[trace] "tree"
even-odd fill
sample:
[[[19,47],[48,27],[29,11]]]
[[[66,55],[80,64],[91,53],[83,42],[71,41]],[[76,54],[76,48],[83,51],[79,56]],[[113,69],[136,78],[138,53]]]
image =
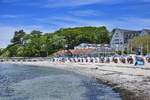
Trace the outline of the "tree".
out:
[[[18,47],[16,53],[17,51],[16,56],[19,57],[24,57],[25,55],[24,56],[24,51],[25,51],[23,46],[20,46]]]
[[[30,34],[32,35],[36,35],[41,36],[43,32],[37,30],[33,30]]]
[[[42,36],[41,36],[40,40],[41,44],[41,48],[40,53],[41,51],[41,56],[48,56],[49,54],[49,49],[50,43],[49,45],[50,41],[47,36],[48,35],[44,35]]]
[[[64,36],[67,42],[69,48],[71,49],[75,46],[81,43],[109,43],[110,39],[110,37],[109,39],[110,35],[106,27],[102,26],[103,27],[81,27],[71,28],[61,29],[53,33],[58,35],[60,36]]]
[[[18,49],[20,45],[18,44],[10,44],[12,45],[8,45],[6,49],[6,51],[8,55],[8,57],[16,57],[17,55],[17,49]],[[5,53],[5,52],[4,51],[4,53]]]
[[[22,30],[18,30],[20,31],[16,31],[13,38],[11,40],[12,43],[15,44],[23,44],[23,37],[24,37],[26,33]]]
[[[32,56],[35,57],[39,57],[40,56],[40,52],[42,44],[41,41],[42,43],[41,38],[41,34],[37,33],[39,32],[36,33],[36,31],[33,35],[33,31],[32,31],[29,36],[26,37],[26,42],[24,46],[25,46],[24,50],[25,56],[32,57]]]
[[[0,56],[2,53],[2,49],[0,47]]]
[[[75,45],[76,46],[82,43],[91,43],[91,44],[95,43],[99,43],[104,44],[109,43],[110,39],[110,35],[106,27],[105,26],[99,27],[92,27],[88,26],[90,27],[84,27],[66,28],[62,28],[56,32],[43,34],[41,31],[37,30],[33,30],[30,34],[26,34],[23,30],[16,31],[13,38],[11,40],[11,44],[7,46],[2,54],[3,56],[7,56],[11,57],[15,56],[16,57],[34,57],[47,56],[59,50],[64,49],[65,49],[65,45],[69,45],[67,49],[73,49]]]
[[[63,36],[59,37],[59,38],[63,39],[63,37],[66,41],[68,46],[68,48],[73,48],[74,46],[79,44],[79,42],[77,38],[78,35],[80,35],[80,32],[76,30],[68,30],[63,32]]]
[[[3,57],[10,57],[9,54],[10,56],[10,52],[6,49],[4,49],[4,50],[0,56]]]
[[[146,35],[144,36],[140,36],[132,38],[134,39],[129,40],[128,47],[135,51],[136,51],[137,48],[142,49],[143,53],[145,53],[145,54],[150,52],[150,35]]]
[[[27,57],[39,57],[40,55],[39,56],[39,51],[38,48],[37,50],[35,46],[31,44],[27,44],[24,48],[24,56]]]
[[[53,35],[51,39],[49,39],[49,44],[48,42],[49,50],[51,53],[52,53],[59,50],[64,48],[66,43],[67,42],[63,36]]]
[[[106,27],[104,26],[97,29],[97,43],[104,44],[109,44],[110,40],[110,36],[108,31]]]

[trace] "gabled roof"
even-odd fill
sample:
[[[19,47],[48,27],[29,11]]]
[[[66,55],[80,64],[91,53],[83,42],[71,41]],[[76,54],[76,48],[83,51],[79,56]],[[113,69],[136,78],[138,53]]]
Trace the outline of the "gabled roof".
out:
[[[69,54],[77,55],[82,54],[91,54],[96,50],[94,49],[90,49],[92,48],[88,49],[80,49],[66,50],[62,50],[57,52],[52,55],[56,55],[54,56],[58,55],[56,56],[60,55],[58,56]]]
[[[138,31],[136,30],[131,30],[125,29],[118,28],[114,29],[117,30],[125,32],[134,31]]]
[[[125,34],[129,34],[132,33],[130,34],[135,33],[141,33],[143,31],[135,30],[130,30],[117,28],[114,30],[119,30],[121,32]]]
[[[150,34],[150,29],[143,29],[143,31],[148,32],[146,33]]]
[[[72,54],[76,55],[81,54],[90,54],[94,51],[96,50],[94,49],[88,48],[90,49],[81,49],[69,50],[73,53]]]
[[[54,56],[58,55],[63,55],[68,54],[72,54],[70,50],[59,50],[61,51],[58,51],[52,55],[56,55]]]

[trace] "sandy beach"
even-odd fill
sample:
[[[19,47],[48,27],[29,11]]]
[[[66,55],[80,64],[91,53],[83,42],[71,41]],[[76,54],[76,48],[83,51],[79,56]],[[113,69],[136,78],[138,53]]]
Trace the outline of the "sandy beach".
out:
[[[66,70],[75,72],[81,74],[86,75],[90,77],[96,78],[98,82],[100,82],[106,84],[110,86],[117,92],[119,92],[123,100],[150,100],[150,64],[146,64],[145,66],[139,66],[135,67],[134,65],[126,64],[117,64],[111,63],[107,64],[103,63],[62,63],[58,62],[53,63],[46,61],[42,61],[44,62],[7,62],[5,63],[15,64],[32,65],[37,66],[48,67],[52,67],[60,69],[64,69]]]

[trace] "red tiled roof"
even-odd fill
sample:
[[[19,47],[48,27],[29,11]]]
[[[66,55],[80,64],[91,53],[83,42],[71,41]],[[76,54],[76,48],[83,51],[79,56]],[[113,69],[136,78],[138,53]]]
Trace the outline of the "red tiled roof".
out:
[[[53,54],[54,55],[60,55],[71,54],[70,50],[62,50],[60,51],[59,51]]]
[[[88,48],[90,49],[80,49],[70,50],[73,55],[86,54],[90,54],[96,49],[92,49]]]
[[[86,54],[90,54],[94,52],[95,50],[96,49],[89,48],[87,49],[77,49],[63,50],[59,51],[53,54],[56,55],[64,55],[71,54],[75,55]]]

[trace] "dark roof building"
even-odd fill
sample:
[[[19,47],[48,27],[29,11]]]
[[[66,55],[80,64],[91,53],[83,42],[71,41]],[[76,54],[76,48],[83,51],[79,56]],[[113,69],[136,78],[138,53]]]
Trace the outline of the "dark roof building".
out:
[[[129,40],[132,39],[137,36],[141,36],[145,35],[150,34],[150,30],[149,29],[137,30],[133,30],[119,29],[115,29],[114,34],[113,32],[113,37],[112,37],[110,45],[111,43],[111,47],[115,49],[115,51],[124,50],[128,49],[127,48],[127,45]]]
[[[150,35],[150,29],[143,29],[141,33],[141,36],[146,35]]]

